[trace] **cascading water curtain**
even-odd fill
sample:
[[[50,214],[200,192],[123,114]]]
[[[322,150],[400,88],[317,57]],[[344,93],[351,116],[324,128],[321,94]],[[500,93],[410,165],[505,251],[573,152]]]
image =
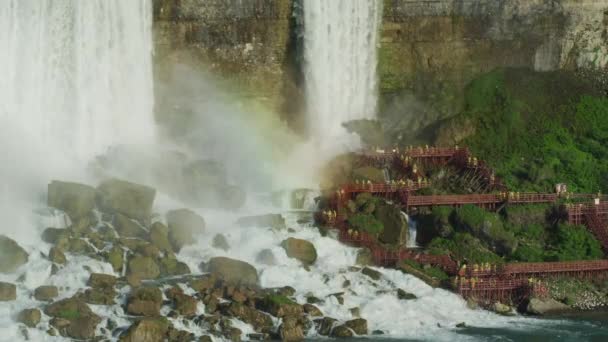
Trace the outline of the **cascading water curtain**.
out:
[[[122,143],[145,143],[154,136],[152,58],[152,2],[147,0],[4,0],[0,2],[0,111],[1,129],[17,130],[26,143],[57,150],[81,160],[102,152],[110,145]]]
[[[309,133],[317,145],[324,150],[344,147],[353,143],[342,124],[351,120],[375,118],[377,99],[377,52],[382,14],[382,0],[303,0],[304,50],[308,123]]]

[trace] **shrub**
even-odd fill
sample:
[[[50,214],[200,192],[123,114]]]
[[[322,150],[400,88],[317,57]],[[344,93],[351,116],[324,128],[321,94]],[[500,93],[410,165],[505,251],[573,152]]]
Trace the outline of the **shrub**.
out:
[[[373,235],[377,235],[381,233],[384,229],[384,225],[371,214],[363,214],[359,213],[361,214],[356,214],[352,216],[348,219],[349,224],[355,229],[369,233]]]
[[[547,259],[557,261],[591,260],[601,258],[603,254],[599,243],[592,233],[588,231],[586,227],[580,226],[575,226],[567,224],[559,224],[555,229],[552,250],[548,252]]]

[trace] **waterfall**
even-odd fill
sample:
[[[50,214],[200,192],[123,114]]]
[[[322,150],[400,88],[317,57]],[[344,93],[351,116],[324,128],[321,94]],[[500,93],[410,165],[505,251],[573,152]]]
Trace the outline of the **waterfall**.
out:
[[[359,140],[354,140],[341,125],[346,121],[374,118],[377,104],[377,56],[378,34],[382,11],[382,2],[377,0],[304,0],[304,48],[308,130],[313,140],[321,149],[350,147]]]
[[[109,146],[120,143],[135,144],[146,143],[154,136],[153,109],[152,52],[152,6],[150,0],[61,0],[3,0],[0,4],[0,90],[0,123],[3,130],[17,130],[24,143],[41,147],[48,152],[57,151],[82,161],[101,152]]]
[[[1,0],[0,5],[0,166],[0,215],[12,225],[0,228],[0,233],[9,233],[13,238],[35,239],[38,234],[31,234],[33,224],[32,209],[43,205],[45,185],[52,178],[81,181],[87,178],[84,170],[87,162],[113,145],[124,144],[148,144],[155,136],[152,66],[152,2],[148,0]]]

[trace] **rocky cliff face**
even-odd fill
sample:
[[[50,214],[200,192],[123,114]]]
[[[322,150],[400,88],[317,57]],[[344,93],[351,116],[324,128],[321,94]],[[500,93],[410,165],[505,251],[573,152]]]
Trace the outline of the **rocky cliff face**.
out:
[[[384,0],[384,21],[382,25],[379,67],[381,90],[381,117],[391,124],[417,130],[461,110],[463,89],[470,80],[497,67],[527,67],[539,71],[586,68],[605,68],[608,63],[608,0]],[[298,69],[297,28],[293,14],[299,0],[155,0],[156,59],[161,78],[163,68],[177,61],[193,63],[225,78],[245,96],[258,99],[277,112],[297,113],[302,94]]]

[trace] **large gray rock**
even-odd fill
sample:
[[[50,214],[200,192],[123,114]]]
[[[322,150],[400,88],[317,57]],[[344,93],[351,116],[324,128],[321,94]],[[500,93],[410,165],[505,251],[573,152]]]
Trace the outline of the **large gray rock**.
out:
[[[284,240],[281,245],[284,249],[288,257],[297,259],[306,265],[313,265],[317,258],[317,253],[315,248],[313,244],[308,241],[300,239],[290,238]]]
[[[97,325],[101,322],[101,318],[92,312],[88,305],[80,299],[76,298],[68,298],[49,305],[44,309],[44,313],[53,318],[50,323],[58,330],[61,335],[80,340],[88,340],[94,338]]]
[[[0,235],[0,273],[11,273],[17,270],[21,266],[27,263],[29,257],[28,253],[13,240],[3,235]]]
[[[184,246],[192,244],[195,242],[195,235],[204,231],[206,224],[203,218],[191,210],[187,209],[179,209],[168,212],[166,216],[169,229],[168,237],[175,251],[178,252]]]
[[[279,214],[266,214],[268,215],[263,215],[242,217],[237,220],[237,224],[242,227],[267,227],[275,229],[285,229],[286,227],[285,219]]]
[[[536,315],[543,315],[562,312],[570,310],[569,306],[553,299],[541,300],[542,299],[532,298],[526,308],[528,313]]]
[[[120,213],[130,218],[135,219],[141,222],[146,222],[149,220],[156,192],[153,188],[146,186],[116,179],[111,179],[103,182],[97,188],[98,203],[103,210],[115,213]]]
[[[208,263],[201,264],[201,269],[206,272],[213,274],[227,283],[234,285],[251,286],[259,286],[259,280],[257,270],[253,266],[243,261],[222,257],[216,257],[211,259]]]
[[[73,222],[88,215],[95,206],[95,202],[96,190],[92,187],[87,185],[76,183],[57,181],[52,181],[48,186],[48,198],[47,200],[48,206],[62,210],[68,214]]]

